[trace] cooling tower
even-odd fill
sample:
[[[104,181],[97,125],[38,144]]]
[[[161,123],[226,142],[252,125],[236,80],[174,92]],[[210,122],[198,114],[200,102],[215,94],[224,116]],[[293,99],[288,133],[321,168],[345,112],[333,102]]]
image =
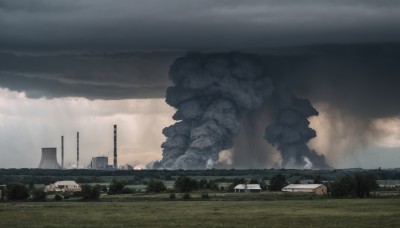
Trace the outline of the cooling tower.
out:
[[[57,161],[57,149],[55,148],[42,148],[42,157],[38,168],[41,169],[59,169],[61,168]]]

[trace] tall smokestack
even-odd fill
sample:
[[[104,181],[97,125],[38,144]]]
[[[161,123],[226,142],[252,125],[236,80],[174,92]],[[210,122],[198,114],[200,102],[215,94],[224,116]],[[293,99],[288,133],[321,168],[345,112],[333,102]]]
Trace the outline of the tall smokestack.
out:
[[[61,136],[61,161],[62,159],[61,164],[61,168],[64,169],[64,136]]]
[[[79,168],[79,132],[77,132],[77,164],[76,168]]]
[[[114,169],[118,169],[117,158],[117,125],[114,125]]]

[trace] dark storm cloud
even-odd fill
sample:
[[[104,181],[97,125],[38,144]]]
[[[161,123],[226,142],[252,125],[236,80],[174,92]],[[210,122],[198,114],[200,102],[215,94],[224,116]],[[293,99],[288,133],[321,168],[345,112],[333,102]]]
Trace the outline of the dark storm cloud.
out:
[[[265,64],[269,66],[271,77],[278,77],[301,95],[301,96],[310,98],[314,102],[324,102],[334,106],[339,109],[349,111],[355,115],[369,118],[388,117],[400,114],[400,107],[397,103],[400,96],[400,43],[385,44],[332,45],[321,45],[310,47],[295,49],[287,49],[287,51],[292,52],[291,56],[270,56],[265,58]]]
[[[400,2],[393,0],[374,1],[370,0],[283,0],[279,1],[267,0],[244,1],[234,0],[211,1],[179,0],[164,1],[160,0],[135,1],[125,0],[80,0],[72,1],[50,0],[0,0],[0,65],[0,86],[19,91],[26,91],[29,97],[48,97],[81,96],[93,99],[99,98],[110,99],[164,97],[166,87],[171,84],[167,76],[169,65],[187,51],[199,50],[207,52],[230,51],[240,51],[268,55],[264,59],[271,78],[283,80],[301,96],[309,98],[313,101],[327,102],[343,109],[350,110],[358,115],[375,117],[399,114],[396,98],[400,95],[397,88],[399,71],[399,44],[388,45],[387,41],[400,42]],[[361,43],[374,41],[387,44],[369,45],[310,46],[302,48],[259,49],[278,45],[287,46],[302,46],[299,44],[332,43]],[[123,54],[76,54],[81,53],[117,53],[121,50],[127,52]],[[171,53],[171,49],[184,51]],[[142,53],[133,52],[140,49]]]
[[[256,53],[263,60],[268,76],[276,82],[282,81],[295,91],[299,96],[311,99],[312,102],[324,102],[357,115],[368,118],[393,116],[400,114],[400,107],[397,103],[400,96],[400,91],[398,87],[400,83],[400,43],[383,43],[381,44],[320,45],[291,48],[259,49],[250,49],[246,51]],[[152,53],[131,53],[97,54],[85,55],[81,54],[49,55],[28,55],[4,53],[0,53],[0,87],[18,91],[26,91],[29,97],[49,97],[80,96],[94,99],[157,98],[165,97],[165,89],[172,84],[167,75],[169,67],[175,59],[184,53],[172,53],[154,52]]]
[[[19,55],[8,53],[0,53],[0,87],[7,88],[11,90],[26,92],[27,96],[33,98],[45,97],[49,98],[62,97],[85,97],[91,99],[116,99],[139,98],[152,98],[164,96],[165,90],[170,83],[167,77],[167,74],[170,63],[180,54],[176,53],[128,53],[106,54],[96,54],[86,55],[80,54],[70,55],[42,55],[38,56],[28,55]]]
[[[291,45],[333,42],[347,42],[398,41],[400,37],[399,27],[400,23],[400,2],[391,0],[376,1],[346,0],[308,0],[304,1],[288,0],[279,1],[267,0],[244,1],[234,0],[213,1],[209,0],[172,0],[168,1],[158,0],[137,1],[119,0],[114,1],[100,0],[55,1],[51,0],[18,0],[0,0],[0,50],[82,50],[173,49],[211,49],[226,50],[277,45]]]

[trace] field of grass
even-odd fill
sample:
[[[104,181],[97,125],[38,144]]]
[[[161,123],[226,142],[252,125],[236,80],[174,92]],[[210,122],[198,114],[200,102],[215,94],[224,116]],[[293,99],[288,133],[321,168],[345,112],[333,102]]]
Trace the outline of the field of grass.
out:
[[[400,227],[400,199],[334,199],[300,200],[256,201],[156,201],[124,202],[57,202],[35,203],[30,202],[0,203],[0,227]]]
[[[325,198],[322,196],[317,196],[313,194],[309,193],[294,193],[274,192],[250,193],[243,193],[221,192],[206,192],[199,191],[195,192],[191,192],[190,195],[192,201],[202,201],[206,200],[211,201],[263,201],[286,200],[291,200],[318,199]],[[143,193],[127,194],[122,194],[112,195],[102,194],[101,199],[103,201],[117,201],[121,202],[132,201],[163,201],[170,200],[170,193],[160,193],[158,194],[142,192]],[[176,200],[182,200],[184,193],[175,193]],[[203,193],[208,193],[209,198],[205,199],[201,198]]]

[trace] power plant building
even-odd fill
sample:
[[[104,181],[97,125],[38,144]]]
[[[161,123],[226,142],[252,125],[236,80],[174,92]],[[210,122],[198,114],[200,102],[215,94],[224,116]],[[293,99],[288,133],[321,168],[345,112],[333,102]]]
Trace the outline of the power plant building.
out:
[[[55,148],[42,148],[42,155],[40,163],[38,168],[41,169],[61,169],[61,166],[58,164],[57,159],[57,149]]]
[[[112,169],[112,166],[109,166],[108,163],[108,157],[104,156],[101,156],[97,157],[93,157],[91,163],[91,169],[102,170],[108,169]]]

